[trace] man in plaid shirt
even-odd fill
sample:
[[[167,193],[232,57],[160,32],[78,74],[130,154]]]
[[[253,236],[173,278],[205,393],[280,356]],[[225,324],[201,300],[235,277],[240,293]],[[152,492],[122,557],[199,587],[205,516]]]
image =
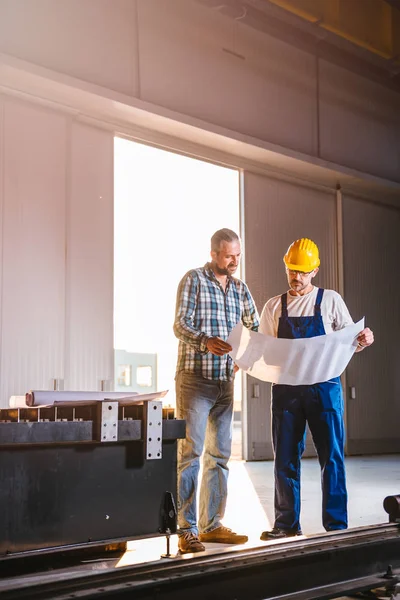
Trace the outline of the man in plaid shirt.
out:
[[[241,243],[237,234],[228,229],[221,229],[211,237],[211,261],[203,267],[189,271],[182,279],[178,288],[174,332],[179,339],[179,347],[176,379],[177,417],[186,420],[186,439],[179,442],[178,468],[178,502],[179,548],[181,553],[205,551],[204,542],[238,544],[246,542],[247,536],[237,534],[222,525],[221,520],[224,515],[227,495],[228,461],[231,453],[234,380],[235,366],[229,354],[231,346],[225,341],[233,328],[240,320],[248,329],[257,330],[259,323],[257,310],[246,284],[233,276],[238,267],[241,253]],[[197,526],[197,513],[196,498],[200,458],[204,449],[203,472],[200,494],[199,526]]]

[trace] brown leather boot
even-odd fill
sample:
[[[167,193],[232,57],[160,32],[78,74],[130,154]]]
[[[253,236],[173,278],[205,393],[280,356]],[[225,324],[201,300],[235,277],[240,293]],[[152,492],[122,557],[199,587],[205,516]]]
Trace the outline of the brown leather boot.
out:
[[[203,542],[233,544],[242,544],[248,541],[248,536],[244,535],[240,535],[234,532],[230,529],[223,526],[221,526],[208,532],[202,533],[199,536],[200,541]]]
[[[205,547],[200,541],[198,536],[190,531],[188,531],[179,536],[178,543],[178,547],[181,554],[198,552],[205,551]]]

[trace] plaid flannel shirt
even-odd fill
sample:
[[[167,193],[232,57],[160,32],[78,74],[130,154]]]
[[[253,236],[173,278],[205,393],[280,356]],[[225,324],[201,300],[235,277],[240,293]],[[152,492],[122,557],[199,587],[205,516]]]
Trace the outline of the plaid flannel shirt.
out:
[[[233,379],[233,361],[229,355],[219,357],[208,352],[206,345],[208,338],[216,336],[226,340],[229,334],[236,324],[240,321],[248,328],[257,331],[259,324],[259,317],[252,297],[245,283],[236,278],[228,276],[227,284],[225,292],[215,276],[211,267],[208,262],[204,267],[189,271],[183,278],[178,287],[175,319],[174,326],[174,332],[179,341],[177,372],[183,371],[193,373],[207,379],[229,381]]]

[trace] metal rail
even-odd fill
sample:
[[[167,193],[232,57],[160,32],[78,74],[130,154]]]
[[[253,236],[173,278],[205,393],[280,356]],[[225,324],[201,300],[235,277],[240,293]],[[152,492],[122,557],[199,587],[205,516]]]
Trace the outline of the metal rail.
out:
[[[203,554],[181,557],[176,560],[163,560],[142,565],[108,569],[101,572],[79,573],[57,572],[35,582],[30,578],[17,580],[1,588],[1,600],[27,599],[34,600],[51,598],[55,600],[100,598],[115,599],[125,598],[164,600],[227,600],[302,600],[332,598],[351,592],[386,586],[394,588],[400,577],[400,524],[389,524],[318,535],[311,538],[298,538],[251,549],[227,550],[214,554]]]

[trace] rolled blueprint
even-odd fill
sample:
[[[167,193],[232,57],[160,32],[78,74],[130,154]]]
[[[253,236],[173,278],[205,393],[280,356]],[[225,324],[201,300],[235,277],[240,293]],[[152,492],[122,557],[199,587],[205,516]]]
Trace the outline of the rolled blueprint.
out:
[[[24,394],[23,396],[19,395],[14,395],[9,398],[9,407],[12,408],[26,408],[26,397]]]
[[[143,394],[139,394],[136,392],[108,392],[104,391],[100,392],[82,391],[43,391],[32,390],[25,394],[26,405],[31,407],[78,403],[88,403],[106,400],[117,400],[122,404],[127,404],[140,402],[146,400],[159,399],[165,396],[167,391],[158,392]]]

